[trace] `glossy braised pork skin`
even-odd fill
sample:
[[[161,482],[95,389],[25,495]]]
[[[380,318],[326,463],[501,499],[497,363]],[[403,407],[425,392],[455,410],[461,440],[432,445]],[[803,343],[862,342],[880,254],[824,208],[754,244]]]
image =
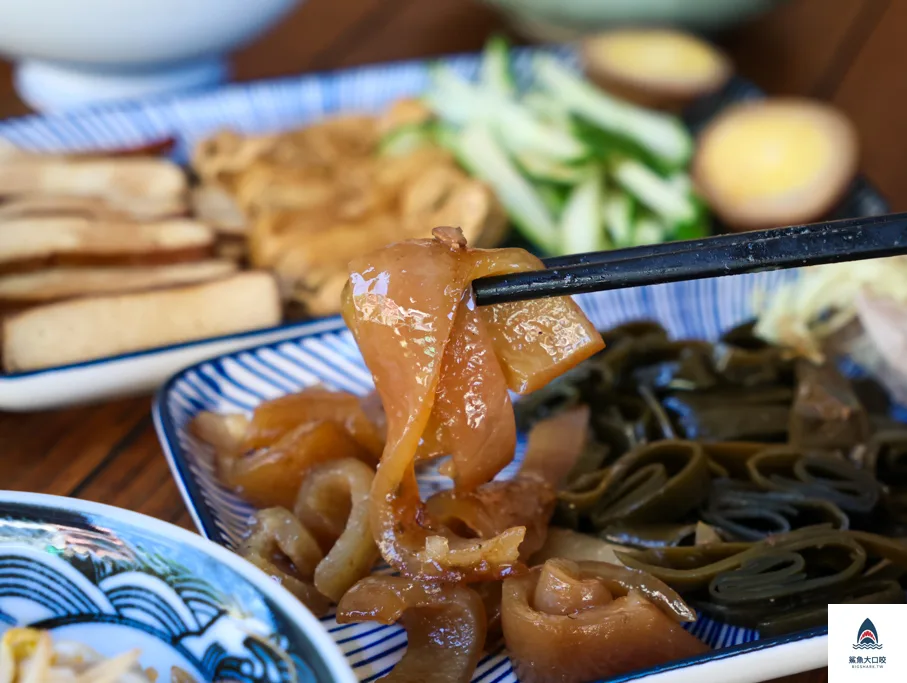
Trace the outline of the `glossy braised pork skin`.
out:
[[[507,389],[530,392],[603,348],[601,337],[571,298],[561,298],[477,308],[470,282],[484,276],[540,268],[541,262],[521,249],[487,251],[470,249],[457,229],[437,228],[434,239],[395,244],[352,262],[350,281],[344,293],[343,313],[373,376],[387,416],[387,442],[371,491],[372,527],[383,559],[407,576],[433,580],[475,581],[499,578],[514,573],[526,529],[514,526],[489,539],[466,539],[433,526],[417,493],[414,470],[416,459],[442,452],[452,455],[449,472],[458,491],[471,491],[489,480],[513,458],[516,429]]]

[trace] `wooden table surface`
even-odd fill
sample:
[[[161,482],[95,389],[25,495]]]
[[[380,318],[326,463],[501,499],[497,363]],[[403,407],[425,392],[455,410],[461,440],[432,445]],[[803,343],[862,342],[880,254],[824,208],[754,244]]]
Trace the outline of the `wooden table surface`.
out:
[[[907,82],[903,68],[907,63],[907,0],[794,0],[767,16],[720,39],[743,73],[772,94],[815,96],[836,103],[855,120],[863,140],[864,170],[897,210],[907,210],[907,176],[902,165],[907,158],[907,127],[903,124],[907,103]],[[72,496],[136,510],[192,529],[191,520],[172,480],[155,435],[149,411],[150,397],[142,396],[99,405],[42,413],[0,415],[0,468],[3,488]],[[500,19],[485,7],[466,0],[309,0],[277,29],[235,57],[235,78],[246,80],[478,49],[491,31],[502,28]],[[12,91],[10,68],[0,63],[0,117],[28,112]],[[784,679],[790,683],[819,683],[828,679],[822,670]]]

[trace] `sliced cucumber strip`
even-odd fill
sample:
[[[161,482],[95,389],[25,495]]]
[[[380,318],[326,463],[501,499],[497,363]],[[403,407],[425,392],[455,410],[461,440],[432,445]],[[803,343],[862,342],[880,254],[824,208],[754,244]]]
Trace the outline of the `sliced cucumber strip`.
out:
[[[691,157],[693,149],[692,137],[678,118],[639,107],[613,97],[600,90],[548,55],[538,55],[534,61],[534,71],[538,81],[570,111],[597,125],[634,141],[672,167],[680,167],[687,163]]]
[[[439,146],[449,150],[455,153],[457,148],[459,133],[457,129],[448,124],[440,123],[436,123],[432,128],[434,142]]]
[[[605,235],[602,218],[601,178],[599,174],[592,174],[589,178],[575,187],[569,197],[560,221],[560,228],[563,254],[579,253],[606,249]]]
[[[693,185],[692,178],[686,172],[679,172],[671,175],[667,178],[668,184],[681,192],[688,194],[693,193]]]
[[[643,216],[638,219],[636,223],[633,235],[632,246],[635,246],[665,242],[668,237],[668,232],[663,224],[655,218],[651,216]]]
[[[546,204],[529,181],[523,177],[494,137],[487,125],[477,123],[469,126],[462,131],[457,141],[456,152],[461,164],[474,176],[486,182],[495,192],[517,229],[540,249],[549,253],[557,253],[560,242],[555,222]]]
[[[517,90],[510,60],[510,44],[504,36],[497,35],[492,37],[486,42],[480,67],[479,78],[481,84],[492,92],[504,97],[511,97],[515,95]]]
[[[571,131],[571,118],[570,111],[549,94],[539,90],[531,90],[522,97],[521,101],[524,106],[542,121],[566,131]]]
[[[427,104],[440,118],[455,125],[466,125],[472,122],[490,123],[508,150],[515,154],[530,151],[540,153],[559,161],[576,161],[588,157],[588,149],[568,132],[544,123],[525,107],[512,100],[504,98],[495,93],[484,90],[468,82],[443,65],[435,65],[432,70],[432,86],[424,97]]]
[[[570,193],[570,188],[566,186],[559,184],[544,182],[535,182],[533,185],[537,193],[550,212],[552,216],[559,216],[563,211]]]
[[[696,219],[696,206],[690,194],[679,189],[646,166],[634,160],[627,160],[615,164],[613,168],[613,176],[617,183],[670,226],[678,226]]]
[[[594,171],[594,167],[587,165],[573,165],[551,160],[543,155],[531,151],[515,154],[514,157],[524,172],[534,180],[569,185],[573,185],[582,181],[590,176]]]
[[[678,240],[686,240],[697,239],[708,236],[712,233],[712,227],[711,218],[706,205],[699,197],[692,195],[692,199],[696,212],[695,218],[678,226],[670,238]]]
[[[475,120],[480,120],[486,117],[487,101],[476,86],[462,78],[449,67],[438,62],[429,68],[430,86],[421,98],[431,110],[441,119],[454,125],[461,126]]]
[[[620,248],[632,246],[633,242],[634,216],[636,207],[633,199],[623,191],[616,189],[605,194],[603,205],[603,214],[605,227],[614,246]]]

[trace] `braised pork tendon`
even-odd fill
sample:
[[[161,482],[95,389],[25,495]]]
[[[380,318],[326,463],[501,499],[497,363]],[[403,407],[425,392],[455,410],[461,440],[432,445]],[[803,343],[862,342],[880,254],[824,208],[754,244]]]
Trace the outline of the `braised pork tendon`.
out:
[[[270,576],[295,596],[318,617],[325,614],[330,606],[330,601],[316,589],[312,582],[316,568],[323,558],[322,552],[314,538],[291,512],[283,508],[269,508],[256,512],[251,533],[238,550],[239,554]]]
[[[584,683],[703,653],[708,647],[683,629],[679,622],[692,620],[696,617],[675,592],[658,580],[639,572],[610,564],[552,559],[524,576],[506,579],[503,586],[502,619],[504,636],[521,683]]]
[[[539,260],[520,249],[486,251],[469,249],[460,231],[436,229],[434,240],[415,240],[390,246],[350,263],[351,278],[344,294],[343,313],[376,383],[387,417],[387,442],[371,491],[370,501],[374,536],[384,560],[407,576],[450,581],[473,581],[500,578],[513,572],[526,529],[515,526],[490,539],[465,539],[450,533],[442,534],[421,524],[425,510],[416,488],[414,464],[428,426],[441,424],[440,445],[452,456],[450,472],[457,490],[468,490],[488,480],[512,459],[516,428],[506,388],[524,392],[583,361],[603,347],[601,337],[570,298],[495,306],[487,311],[476,307],[469,282],[478,277],[543,267]],[[451,386],[461,387],[457,394],[446,390]]]
[[[304,390],[262,403],[255,410],[244,439],[244,448],[248,450],[271,446],[280,437],[304,423],[330,421],[342,426],[356,442],[377,460],[383,450],[384,440],[377,425],[367,416],[359,398],[346,392],[332,391],[319,387],[311,387]]]
[[[366,415],[358,398],[348,393],[329,391],[320,387],[312,387],[302,391],[265,402],[258,406],[250,419],[238,414],[220,415],[202,411],[193,421],[191,428],[194,433],[214,447],[218,474],[221,481],[259,508],[274,507],[292,508],[308,471],[316,464],[346,458],[355,458],[374,466],[382,450],[384,441],[380,428]]]
[[[379,413],[368,404],[369,416],[356,396],[313,386],[301,392],[260,404],[249,419],[243,415],[219,415],[201,412],[192,423],[192,431],[214,447],[219,479],[258,507],[250,533],[237,551],[295,594],[313,613],[322,614],[356,582],[370,573],[378,554],[370,527],[368,497],[374,475],[373,465],[383,445]]]
[[[464,586],[428,584],[403,577],[373,576],[362,580],[345,595],[338,606],[337,623],[373,621],[385,624],[400,622],[407,631],[408,647],[402,659],[382,681],[389,683],[469,683],[481,655],[486,635],[486,615],[482,598],[473,590]]]
[[[349,458],[325,462],[312,468],[300,489],[293,513],[282,507],[267,508],[256,512],[251,532],[237,551],[293,593],[316,615],[321,616],[358,581],[370,573],[378,554],[370,529],[367,496],[374,474],[373,470],[359,460]]]
[[[526,532],[519,550],[519,559],[525,562],[544,545],[548,533],[550,520],[557,500],[557,487],[579,458],[586,441],[589,411],[585,405],[537,423],[530,432],[526,455],[518,473],[511,480],[487,482],[474,491],[462,491],[450,490],[438,492],[426,501],[426,510],[431,520],[463,535],[485,539],[493,538],[515,527],[524,527]]]
[[[350,458],[328,462],[312,471],[301,486],[294,511],[297,517],[328,552],[318,564],[314,573],[314,586],[336,603],[358,580],[369,574],[379,554],[373,538],[369,518],[368,494],[375,472],[362,462]],[[331,538],[338,531],[338,536]]]

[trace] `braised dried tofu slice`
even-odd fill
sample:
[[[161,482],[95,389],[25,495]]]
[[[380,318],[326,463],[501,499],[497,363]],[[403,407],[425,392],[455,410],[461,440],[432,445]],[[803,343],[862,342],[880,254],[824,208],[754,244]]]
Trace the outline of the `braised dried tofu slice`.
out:
[[[91,295],[121,293],[156,289],[215,280],[236,273],[237,267],[234,262],[227,260],[205,260],[169,265],[141,267],[77,267],[42,269],[38,271],[0,276],[0,308],[15,308]]]
[[[174,206],[185,208],[188,183],[186,175],[180,167],[167,160],[140,157],[70,159],[53,156],[28,156],[9,160],[0,165],[0,196],[7,196],[45,194],[103,198],[112,206],[127,210],[138,207],[147,212],[156,207],[163,207],[170,212]]]
[[[0,222],[0,270],[20,269],[31,266],[59,263],[66,265],[155,264],[197,259],[207,256],[213,251],[215,238],[212,229],[199,222],[186,219],[175,219],[150,223],[132,223],[121,221],[94,221],[76,217],[49,217],[43,218],[20,219]]]

